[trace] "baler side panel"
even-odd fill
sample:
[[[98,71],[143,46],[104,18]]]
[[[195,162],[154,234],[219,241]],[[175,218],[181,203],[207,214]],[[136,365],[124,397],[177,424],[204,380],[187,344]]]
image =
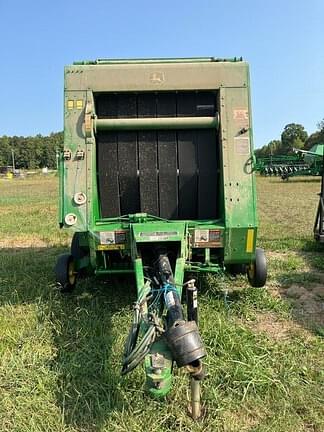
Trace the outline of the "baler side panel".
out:
[[[80,91],[70,91],[66,90],[64,100],[65,104],[64,109],[64,149],[69,155],[62,156],[62,162],[61,166],[63,179],[62,184],[63,196],[62,215],[66,215],[70,213],[76,216],[76,222],[72,225],[64,225],[76,231],[85,231],[88,229],[87,206],[87,202],[80,204],[75,202],[74,197],[76,193],[83,193],[87,198],[87,162],[86,145],[84,127],[84,120],[86,101],[86,92]],[[80,155],[82,151],[83,156]]]
[[[254,175],[251,168],[252,146],[251,140],[252,136],[250,125],[250,112],[248,87],[228,88],[221,89],[221,132],[223,159],[223,173],[226,238],[224,256],[225,262],[244,262],[253,259],[255,250],[256,228],[257,228]],[[251,234],[248,235],[248,229],[253,229],[253,248],[249,247],[248,242],[251,242]]]
[[[59,226],[62,227],[64,226],[64,176],[63,159],[63,155],[61,152],[58,156],[58,163],[59,183],[59,195],[58,212],[58,216]]]
[[[257,205],[257,189],[256,185],[255,172],[253,160],[254,152],[253,127],[252,112],[251,94],[250,77],[250,73],[248,68],[247,70],[247,77],[248,89],[249,89],[248,93],[249,115],[249,127],[250,147],[251,157],[250,161],[251,163],[249,169],[252,173],[253,170],[252,181],[252,187],[253,199],[252,203],[254,210],[255,224],[257,228],[259,224]],[[256,228],[254,239],[254,249],[256,246],[257,230]]]

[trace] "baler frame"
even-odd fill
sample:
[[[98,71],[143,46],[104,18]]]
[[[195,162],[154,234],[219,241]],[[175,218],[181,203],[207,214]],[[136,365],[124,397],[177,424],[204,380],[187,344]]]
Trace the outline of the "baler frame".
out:
[[[266,278],[266,265],[263,251],[256,248],[257,226],[255,180],[253,170],[253,154],[248,65],[240,59],[203,58],[199,59],[108,60],[98,60],[94,62],[79,62],[65,68],[65,112],[64,149],[59,158],[60,184],[60,203],[59,214],[60,226],[75,232],[71,247],[71,254],[60,257],[56,269],[57,281],[63,290],[68,291],[74,288],[76,273],[85,273],[103,277],[128,273],[134,274],[137,288],[137,300],[134,311],[134,320],[126,346],[122,373],[126,373],[145,356],[145,367],[149,392],[156,397],[165,396],[170,389],[173,360],[180,366],[186,365],[192,379],[192,416],[199,417],[199,381],[203,376],[201,359],[205,354],[197,327],[197,294],[194,280],[185,281],[185,274],[215,273],[220,275],[226,270],[247,270],[248,279],[253,286],[263,286]],[[214,144],[218,151],[219,163],[217,174],[219,181],[217,200],[219,216],[200,218],[164,218],[142,209],[124,214],[117,213],[103,216],[98,189],[98,135],[103,132],[182,130],[198,131],[203,129],[215,130],[217,139]],[[130,93],[137,99],[141,91],[158,98],[167,92],[181,96],[203,92],[217,92],[215,112],[205,105],[201,108],[207,115],[148,116],[131,118],[124,115],[103,117],[97,113],[96,95],[104,93],[109,99]],[[181,307],[182,286],[187,288],[188,295],[186,320]],[[139,334],[142,338],[136,349]],[[180,349],[179,340],[184,341]]]

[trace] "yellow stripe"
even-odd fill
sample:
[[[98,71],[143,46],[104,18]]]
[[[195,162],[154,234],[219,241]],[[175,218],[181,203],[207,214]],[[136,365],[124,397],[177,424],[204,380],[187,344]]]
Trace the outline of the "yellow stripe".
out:
[[[254,240],[254,229],[248,229],[247,232],[246,250],[247,253],[251,253],[253,252]]]
[[[100,251],[107,250],[118,250],[125,249],[125,245],[123,244],[118,244],[104,245],[100,245],[100,243],[97,247],[97,250],[102,250]]]

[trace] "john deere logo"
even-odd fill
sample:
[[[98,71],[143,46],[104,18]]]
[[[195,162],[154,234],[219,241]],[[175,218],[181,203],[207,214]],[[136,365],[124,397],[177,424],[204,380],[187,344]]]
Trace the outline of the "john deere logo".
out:
[[[164,74],[161,72],[154,72],[150,74],[150,81],[155,84],[160,84],[164,82],[165,80]]]

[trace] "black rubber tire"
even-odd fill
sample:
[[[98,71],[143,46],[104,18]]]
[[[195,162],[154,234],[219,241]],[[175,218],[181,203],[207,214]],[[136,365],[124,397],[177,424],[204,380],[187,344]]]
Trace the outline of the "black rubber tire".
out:
[[[89,247],[85,246],[80,246],[80,236],[83,234],[79,232],[75,232],[72,239],[71,244],[71,254],[73,257],[75,261],[77,261],[85,257],[90,255],[90,252]],[[80,268],[78,272],[78,277],[83,278],[87,276],[87,273],[86,268]]]
[[[247,274],[250,285],[253,287],[261,288],[265,285],[267,277],[267,268],[266,257],[263,249],[259,248],[256,248],[256,257],[255,261],[251,266],[247,266]]]
[[[241,274],[246,274],[246,265],[244,264],[229,264],[228,266],[227,264],[227,269],[230,275],[235,276]]]
[[[72,239],[71,244],[71,254],[75,260],[81,259],[88,255],[89,255],[89,249],[88,247],[80,246],[80,239],[81,233],[79,232],[75,232]]]
[[[56,282],[62,292],[71,292],[75,288],[76,284],[76,274],[73,275],[69,274],[71,270],[71,266],[73,266],[74,259],[72,255],[68,254],[63,254],[58,257],[57,262],[55,268],[55,274]]]

